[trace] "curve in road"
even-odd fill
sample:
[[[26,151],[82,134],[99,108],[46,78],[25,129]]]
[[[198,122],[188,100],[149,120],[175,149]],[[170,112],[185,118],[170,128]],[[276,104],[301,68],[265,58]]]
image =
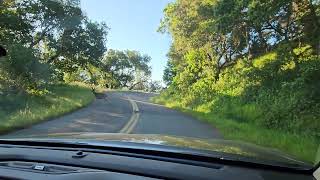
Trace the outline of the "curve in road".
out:
[[[106,93],[107,97],[103,99],[96,99],[91,105],[69,114],[46,122],[41,123],[25,129],[10,133],[1,137],[10,137],[45,136],[50,134],[69,133],[87,132],[102,133],[120,133],[149,134],[156,134],[182,136],[200,138],[222,138],[215,128],[208,124],[197,120],[183,113],[165,107],[161,105],[151,103],[149,99],[156,94],[151,93],[111,91]]]

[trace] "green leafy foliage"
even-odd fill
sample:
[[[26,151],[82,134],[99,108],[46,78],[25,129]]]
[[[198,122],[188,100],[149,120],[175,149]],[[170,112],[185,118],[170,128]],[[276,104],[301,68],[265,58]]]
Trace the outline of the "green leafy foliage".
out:
[[[151,72],[149,65],[150,57],[146,55],[142,55],[136,51],[115,51],[111,50],[107,53],[106,45],[109,28],[106,24],[91,21],[80,8],[80,0],[0,0],[0,45],[7,50],[7,56],[0,59],[0,133],[6,132],[10,130],[25,127],[33,124],[71,111],[88,104],[94,99],[96,88],[102,89],[107,86],[116,88],[129,87],[142,89],[147,87]],[[77,87],[63,84],[71,84],[75,82],[85,83],[86,87]],[[155,90],[159,87],[154,83],[151,89]]]
[[[105,44],[108,27],[105,24],[92,22],[85,16],[80,8],[80,1],[76,0],[66,1],[39,0],[29,1],[6,0],[0,2],[0,43],[8,50],[8,56],[1,61],[0,74],[1,85],[1,93],[35,93],[40,92],[44,89],[46,85],[52,82],[61,81],[62,74],[75,72],[80,68],[84,69],[90,66],[99,67],[101,58],[106,50]]]
[[[146,55],[142,55],[136,51],[123,51],[123,52],[111,50],[107,52],[106,43],[109,27],[104,23],[93,22],[82,12],[79,0],[34,0],[30,1],[24,0],[5,0],[0,2],[0,42],[8,51],[8,56],[1,62],[0,73],[0,92],[5,93],[15,93],[19,92],[30,93],[44,92],[45,86],[51,83],[81,81],[89,84],[93,86],[112,87],[118,88],[123,87],[135,88],[146,84],[150,77],[151,71],[149,65],[150,57]]]
[[[262,135],[269,130],[286,134],[278,137],[290,139],[294,136],[308,137],[313,140],[309,147],[318,145],[320,137],[319,109],[320,101],[319,87],[320,81],[319,32],[319,1],[258,1],[254,0],[242,1],[217,0],[195,1],[177,0],[168,5],[164,11],[164,17],[159,28],[160,32],[169,32],[173,39],[172,46],[168,54],[169,62],[164,73],[164,80],[170,86],[154,101],[195,113],[205,114],[205,118],[224,130],[238,126],[238,133],[228,131],[224,136],[243,140],[247,139],[256,143],[279,148],[309,160],[314,156],[314,150],[310,156],[298,150],[294,150],[292,144],[285,139],[277,141],[260,140],[252,136]],[[250,134],[248,129],[255,129],[251,127],[256,127],[260,132]],[[227,122],[209,119],[211,114],[215,119],[223,119]]]
[[[27,93],[27,92],[31,93],[34,90],[41,89],[44,84],[49,80],[50,70],[48,65],[42,63],[35,57],[32,49],[28,49],[19,44],[16,44],[9,47],[8,48],[9,55],[0,62],[0,74],[1,90],[9,90],[12,92]]]
[[[114,50],[110,49],[104,57],[102,61],[104,70],[108,73],[109,78],[106,84],[108,87],[113,88],[127,87],[132,90],[136,86],[140,85],[145,86],[144,84],[149,80],[151,73],[151,68],[148,64],[152,58],[146,55],[142,55],[138,52],[129,50],[123,51]],[[144,87],[140,87],[139,89],[144,89]]]

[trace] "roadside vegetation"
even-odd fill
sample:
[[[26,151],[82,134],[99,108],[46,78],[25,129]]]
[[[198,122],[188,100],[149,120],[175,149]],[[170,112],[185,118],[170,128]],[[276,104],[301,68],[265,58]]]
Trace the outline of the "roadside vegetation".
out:
[[[288,0],[261,2],[253,0],[245,1],[209,0],[205,1],[199,0],[192,1],[182,0],[177,0],[166,7],[159,31],[170,34],[174,40],[168,55],[169,60],[163,78],[167,84],[167,89],[162,92],[160,96],[153,99],[154,102],[164,104],[170,107],[182,110],[210,123],[222,133],[225,139],[233,139],[246,141],[267,147],[275,148],[309,162],[314,162],[320,141],[320,96],[319,92],[320,84],[320,4],[316,1],[294,1]]]
[[[108,88],[146,89],[152,85],[150,78],[151,70],[149,63],[151,59],[148,55],[144,55],[137,51],[127,50],[122,51],[107,49],[107,36],[110,28],[104,23],[90,20],[81,9],[79,0],[1,0],[0,5],[0,44],[7,52],[6,57],[0,57],[0,133],[28,126],[34,123],[58,116],[86,105],[94,99],[94,95],[101,93],[101,89]],[[74,82],[86,84],[82,86],[74,86]]]
[[[47,92],[43,95],[24,95],[26,94],[1,96],[0,101],[1,108],[0,115],[1,122],[0,127],[0,133],[2,134],[11,131],[27,127],[45,120],[58,117],[64,114],[85,106],[92,102],[95,98],[90,88],[85,86],[71,85],[59,84],[61,85],[56,85],[47,87]]]

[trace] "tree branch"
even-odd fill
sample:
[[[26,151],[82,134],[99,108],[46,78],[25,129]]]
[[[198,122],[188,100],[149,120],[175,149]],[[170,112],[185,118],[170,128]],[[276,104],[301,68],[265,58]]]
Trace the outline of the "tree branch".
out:
[[[30,47],[34,47],[36,45],[45,37],[47,32],[51,30],[53,27],[47,26],[41,33],[39,37],[34,41],[31,43]]]
[[[48,64],[51,64],[54,60],[60,56],[60,53],[58,53],[54,55],[50,58],[49,57]]]

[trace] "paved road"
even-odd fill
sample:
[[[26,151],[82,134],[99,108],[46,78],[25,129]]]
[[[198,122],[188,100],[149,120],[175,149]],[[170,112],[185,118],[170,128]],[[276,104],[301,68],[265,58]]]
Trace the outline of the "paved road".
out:
[[[108,133],[119,133],[146,134],[159,134],[203,138],[220,138],[218,131],[213,127],[203,122],[197,120],[183,113],[155,104],[149,102],[149,98],[156,95],[151,93],[129,92],[107,92],[107,97],[104,99],[96,99],[91,105],[59,118],[38,124],[26,129],[21,130],[5,135],[12,137],[24,137],[32,135],[43,135],[59,133],[87,132]]]

